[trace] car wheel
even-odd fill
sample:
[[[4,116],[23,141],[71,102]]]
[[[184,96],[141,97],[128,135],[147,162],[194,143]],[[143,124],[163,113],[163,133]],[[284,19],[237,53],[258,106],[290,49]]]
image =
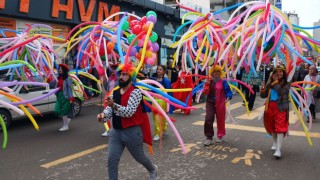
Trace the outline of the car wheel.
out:
[[[12,118],[10,112],[6,111],[8,110],[0,109],[0,114],[7,128],[8,128],[10,127],[12,122]],[[2,129],[1,125],[0,128],[1,129]]]
[[[80,114],[81,110],[82,104],[81,100],[77,99],[73,102],[74,114],[76,116],[78,116]]]

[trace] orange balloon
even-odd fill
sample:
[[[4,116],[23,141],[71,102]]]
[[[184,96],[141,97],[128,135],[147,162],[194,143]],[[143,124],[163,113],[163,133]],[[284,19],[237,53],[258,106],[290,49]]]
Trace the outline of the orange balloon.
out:
[[[151,58],[152,56],[152,52],[150,51],[146,51],[145,55],[147,58]]]
[[[144,32],[148,32],[149,26],[151,25],[148,24],[144,24],[146,25],[143,25],[142,29]]]
[[[114,49],[114,43],[110,42],[108,42],[107,44],[107,48],[110,52],[111,51]]]

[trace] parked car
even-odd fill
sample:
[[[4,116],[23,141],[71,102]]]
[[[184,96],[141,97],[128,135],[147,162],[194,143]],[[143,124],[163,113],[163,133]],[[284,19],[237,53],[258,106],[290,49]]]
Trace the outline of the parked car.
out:
[[[10,93],[25,100],[33,99],[44,95],[48,93],[53,90],[49,86],[29,85],[26,86],[22,85],[15,85],[10,87],[13,91],[14,92]],[[56,96],[57,95],[53,94],[43,99],[42,100],[31,103],[35,108],[36,108],[43,114],[53,113],[56,102]],[[13,120],[14,120],[20,119],[28,117],[25,115],[20,115],[16,112],[11,109],[7,109],[6,107],[0,105],[0,114],[6,124],[7,128],[9,128]],[[76,117],[80,114],[82,106],[82,100],[79,98],[74,94],[74,96],[76,99],[74,103],[74,113]],[[0,95],[0,100],[7,102],[11,101],[6,97],[2,95]],[[83,93],[77,92],[78,97],[83,97]],[[34,115],[36,114],[32,111],[26,106],[25,106],[29,111],[29,112]],[[75,85],[75,89],[77,88]]]

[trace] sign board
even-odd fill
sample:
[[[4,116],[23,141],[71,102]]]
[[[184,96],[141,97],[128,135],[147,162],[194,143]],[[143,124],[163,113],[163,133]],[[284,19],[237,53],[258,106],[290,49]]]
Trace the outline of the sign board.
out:
[[[249,79],[249,73],[248,73],[245,71],[244,70],[242,77],[241,81],[242,80],[244,82],[245,82],[250,85],[256,85],[260,86],[262,82],[263,78],[263,71],[257,72],[258,77],[257,75],[256,78],[252,72]]]
[[[7,18],[4,18],[0,17],[0,28],[3,29],[14,30],[15,32],[16,28],[16,20]],[[13,37],[17,36],[16,35],[16,33],[7,31],[3,31],[6,38]],[[2,34],[0,34],[0,37],[3,38]]]

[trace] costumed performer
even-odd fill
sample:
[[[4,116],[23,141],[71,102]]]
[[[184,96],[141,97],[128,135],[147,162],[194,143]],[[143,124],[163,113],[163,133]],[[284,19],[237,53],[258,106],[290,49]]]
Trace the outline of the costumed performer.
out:
[[[108,148],[109,152],[108,157],[108,174],[110,180],[118,180],[118,165],[124,149],[126,147],[135,160],[144,166],[148,171],[150,175],[150,180],[155,180],[157,177],[157,168],[145,154],[143,147],[143,141],[152,146],[152,142],[150,126],[147,114],[143,109],[142,96],[140,89],[133,87],[132,82],[136,76],[136,71],[134,67],[128,64],[118,66],[120,78],[119,76],[119,84],[120,88],[116,90],[108,97],[106,97],[107,106],[104,111],[104,112],[97,115],[97,119],[101,122],[111,119],[111,125],[112,127],[109,133],[109,143]]]
[[[213,125],[216,115],[217,121],[217,137],[216,142],[221,144],[223,138],[226,133],[225,127],[226,109],[226,100],[231,100],[233,94],[226,80],[222,80],[223,74],[222,67],[218,65],[214,65],[209,72],[210,78],[207,79],[203,90],[203,93],[207,95],[206,106],[206,113],[204,127],[204,134],[206,138],[204,145],[207,146],[214,144],[214,139],[213,141],[214,133]]]
[[[271,148],[273,150],[275,150],[274,157],[279,158],[281,157],[281,149],[284,137],[288,133],[289,119],[289,92],[291,84],[290,82],[287,82],[287,77],[285,68],[281,65],[278,65],[270,76],[266,84],[262,82],[260,93],[261,98],[267,98],[265,105],[264,118],[264,125],[266,130],[268,134],[272,135],[274,142]]]

